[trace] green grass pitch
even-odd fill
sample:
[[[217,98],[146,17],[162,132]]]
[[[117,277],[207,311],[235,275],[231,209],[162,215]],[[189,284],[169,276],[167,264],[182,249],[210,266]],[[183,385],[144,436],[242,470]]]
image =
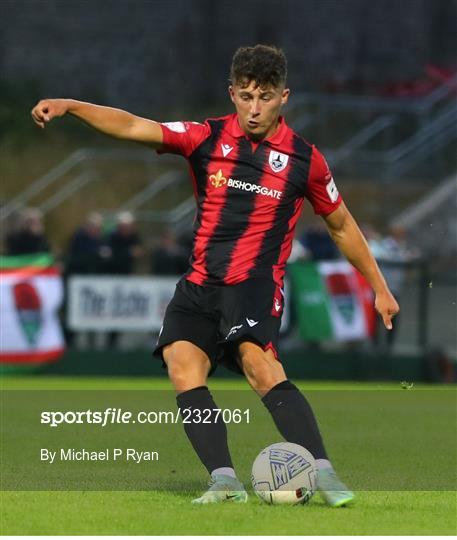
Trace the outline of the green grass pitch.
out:
[[[189,451],[189,458],[177,457],[176,469],[192,470],[202,489],[187,492],[151,491],[1,491],[0,531],[2,535],[284,535],[455,535],[457,531],[457,503],[455,490],[450,490],[445,478],[456,474],[454,469],[442,471],[444,489],[423,490],[419,481],[414,489],[386,489],[382,481],[389,469],[388,447],[386,443],[386,463],[381,463],[366,484],[379,485],[379,490],[358,489],[355,505],[346,508],[332,509],[325,506],[317,494],[307,506],[288,507],[268,506],[257,499],[251,489],[248,504],[230,503],[197,507],[190,505],[190,499],[205,489],[205,472],[187,461],[195,460]],[[364,485],[364,476],[370,475],[370,446],[361,439],[369,432],[373,440],[382,441],[389,435],[397,439],[405,429],[401,405],[415,391],[420,405],[431,387],[415,387],[411,390],[401,390],[399,385],[324,383],[301,383],[300,387],[305,391],[324,392],[323,406],[318,400],[317,414],[322,425],[325,438],[339,470],[362,471],[355,481],[360,486]],[[161,390],[170,388],[166,379],[86,378],[57,378],[5,376],[2,382],[3,390],[99,390]],[[373,415],[361,413],[354,419],[361,403],[352,411],[338,410],[338,400],[342,392],[354,392],[363,397],[363,392],[370,392],[370,404],[375,404],[373,396],[379,396],[379,425],[372,427]],[[255,430],[252,439],[230,438],[231,426],[228,434],[241,479],[248,484],[251,456],[242,445],[256,443]],[[428,417],[429,405],[417,413],[422,419],[414,433],[420,426],[431,429],[439,423],[439,416],[444,416],[442,430],[444,434],[446,422],[454,420],[455,411],[448,417],[441,411],[437,400]],[[416,439],[404,442],[405,453],[412,452],[405,458],[398,454],[400,470],[404,469],[407,478],[412,469],[418,476],[422,474],[419,462],[410,464],[414,448],[420,444],[421,432]],[[217,395],[218,391],[246,389],[244,381],[213,380],[210,385]],[[420,456],[430,454],[430,461],[442,459],[436,451],[444,442],[437,439],[434,453],[432,445]],[[454,456],[448,462],[438,463],[437,470],[456,462]],[[455,387],[448,387],[438,391],[455,393]],[[451,438],[455,427],[449,426]],[[353,445],[354,438],[361,443]]]

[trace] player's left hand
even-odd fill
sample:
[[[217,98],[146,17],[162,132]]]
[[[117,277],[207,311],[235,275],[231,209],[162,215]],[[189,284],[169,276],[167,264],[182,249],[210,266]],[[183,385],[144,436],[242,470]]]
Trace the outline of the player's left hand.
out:
[[[387,290],[377,294],[375,300],[375,307],[378,312],[382,318],[385,326],[387,330],[392,330],[392,319],[400,310],[399,306],[397,302],[389,290]]]

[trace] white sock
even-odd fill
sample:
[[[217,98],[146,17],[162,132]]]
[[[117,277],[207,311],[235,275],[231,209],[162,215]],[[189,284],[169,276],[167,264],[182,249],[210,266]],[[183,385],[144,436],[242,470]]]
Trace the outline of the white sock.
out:
[[[333,469],[332,465],[330,461],[325,459],[318,459],[317,458],[316,463],[318,470],[326,469],[331,468],[329,469]]]
[[[233,468],[227,467],[222,467],[216,469],[212,471],[211,476],[218,475],[224,475],[229,476],[236,479],[236,474]]]

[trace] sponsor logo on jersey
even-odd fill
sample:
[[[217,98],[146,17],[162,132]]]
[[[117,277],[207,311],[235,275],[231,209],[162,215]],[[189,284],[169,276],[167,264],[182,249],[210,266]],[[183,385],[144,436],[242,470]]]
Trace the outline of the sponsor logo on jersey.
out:
[[[186,132],[186,128],[184,123],[182,122],[165,122],[161,125],[164,125],[169,129],[174,132],[178,133],[182,133]]]
[[[250,319],[246,317],[246,320],[248,324],[251,328],[258,324],[259,321],[256,321],[252,319]]]
[[[289,157],[288,155],[272,150],[269,155],[269,164],[273,172],[279,172],[285,169],[288,163]]]
[[[218,188],[227,184],[227,180],[223,175],[223,173],[221,169],[219,169],[216,174],[209,175],[209,179],[211,183],[214,187]]]
[[[258,194],[280,200],[282,196],[282,192],[274,189],[271,189],[265,186],[261,186],[257,184],[229,178],[228,183],[228,187],[233,187],[233,188]]]
[[[234,179],[232,178],[227,179],[224,175],[223,171],[220,168],[216,173],[209,175],[209,181],[213,187],[218,188],[227,185],[227,187],[249,192],[253,192],[260,195],[280,200],[282,196],[282,191],[273,189],[253,183]]]
[[[222,143],[221,146],[222,153],[224,157],[227,157],[233,149],[234,148],[227,144]]]
[[[281,304],[280,301],[276,298],[275,297],[274,303],[274,307],[277,312],[279,312],[281,308]]]
[[[334,181],[333,177],[330,177],[330,181],[328,182],[326,186],[326,190],[331,201],[331,202],[335,203],[337,201],[339,194],[338,190]]]

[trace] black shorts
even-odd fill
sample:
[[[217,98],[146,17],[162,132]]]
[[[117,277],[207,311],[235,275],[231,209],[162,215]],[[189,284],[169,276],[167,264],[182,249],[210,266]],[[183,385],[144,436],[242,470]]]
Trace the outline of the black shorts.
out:
[[[157,344],[153,354],[163,359],[162,348],[173,342],[183,340],[193,343],[207,354],[211,363],[211,374],[220,362],[230,369],[240,372],[237,361],[238,344],[243,341],[252,341],[266,350],[271,349],[278,360],[278,343],[283,305],[283,292],[272,280],[265,278],[252,278],[235,285],[209,286],[197,285],[183,278],[177,284],[174,296],[167,308]]]

